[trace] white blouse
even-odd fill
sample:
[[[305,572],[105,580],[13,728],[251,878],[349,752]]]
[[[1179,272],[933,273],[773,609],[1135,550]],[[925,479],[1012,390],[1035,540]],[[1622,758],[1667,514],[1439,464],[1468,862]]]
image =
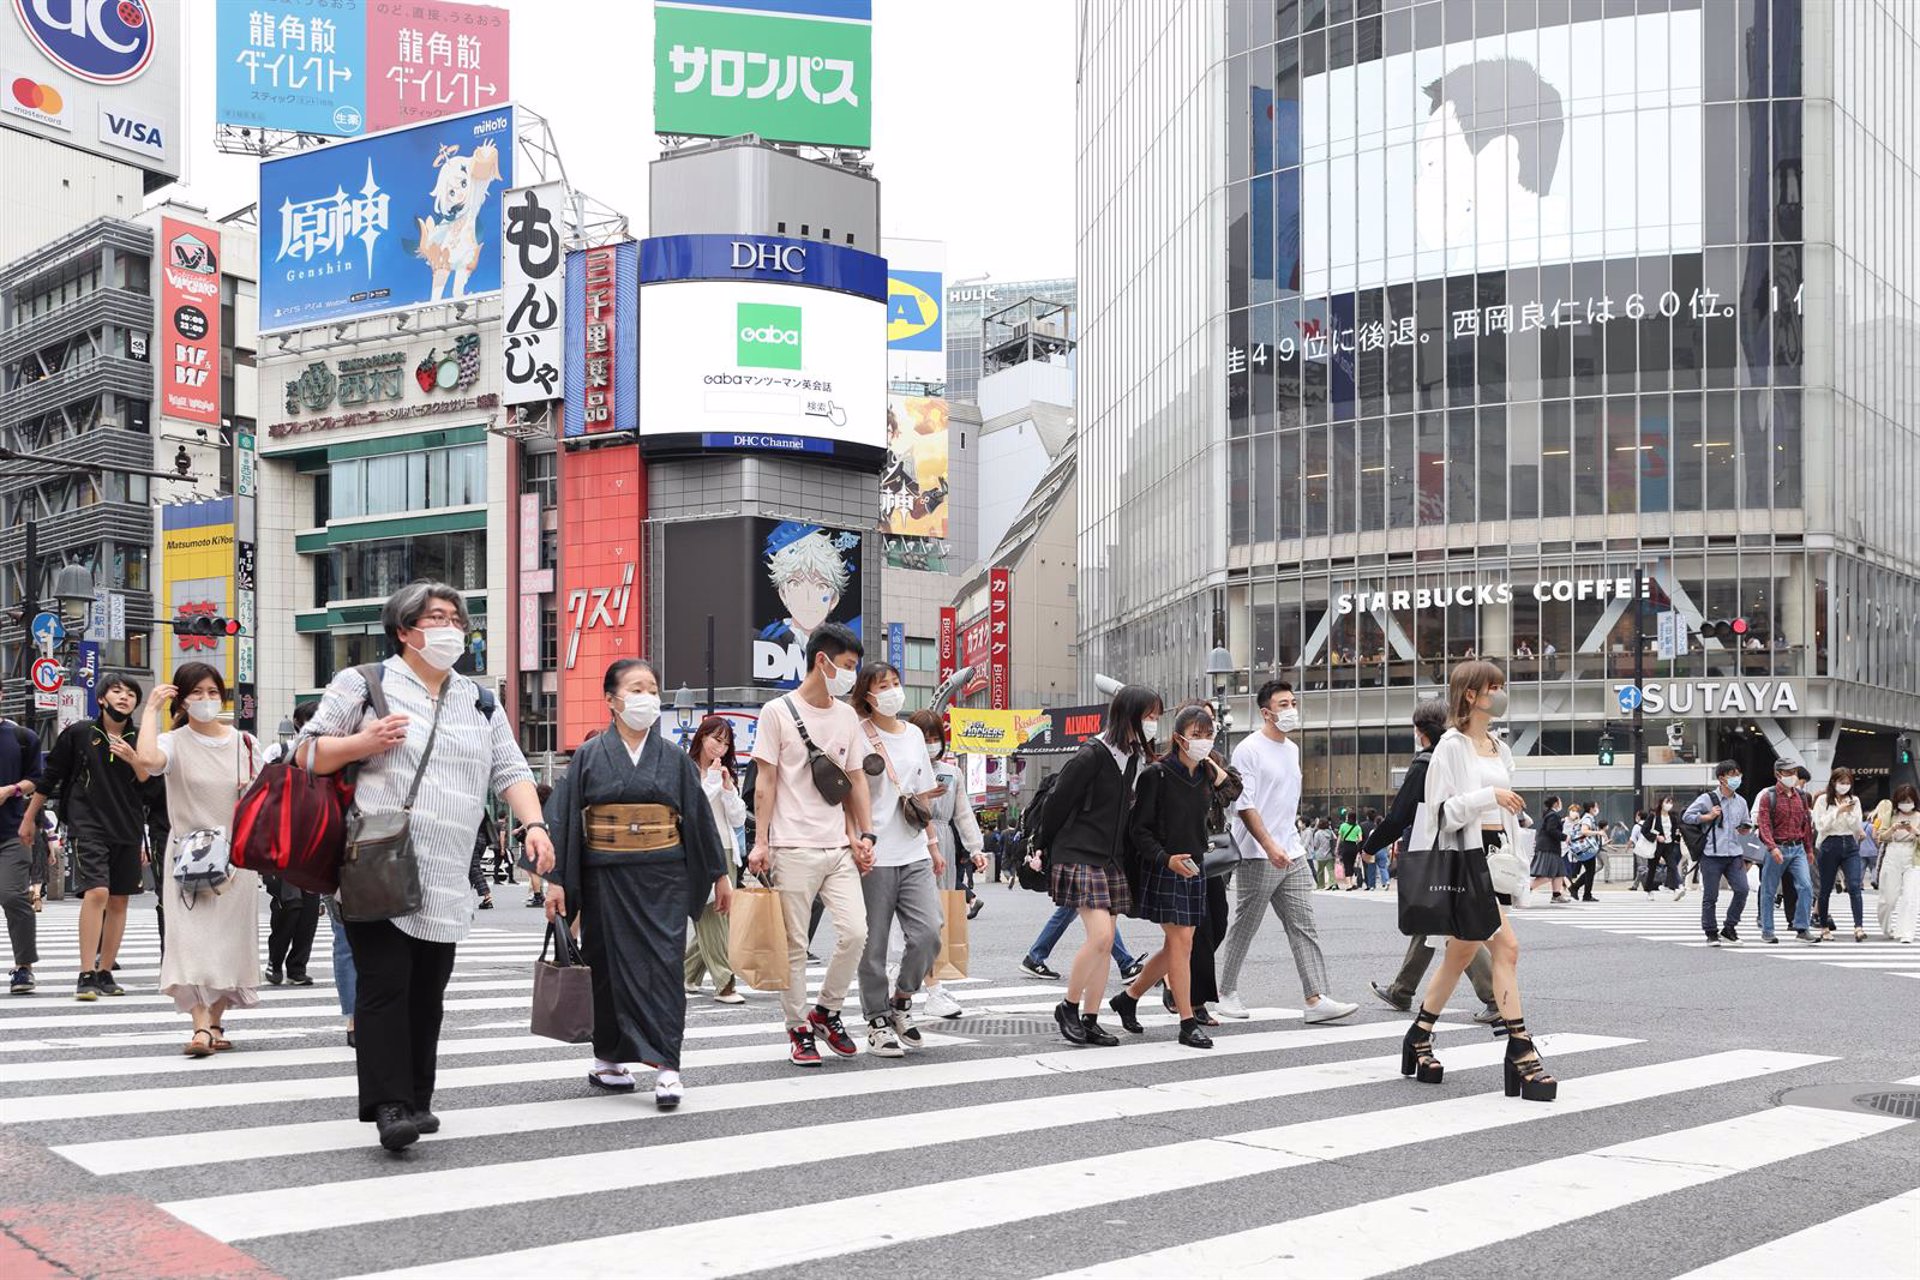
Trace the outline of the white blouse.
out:
[[[1506,743],[1495,738],[1496,756],[1483,756],[1460,730],[1450,728],[1434,749],[1426,777],[1424,800],[1415,821],[1414,849],[1480,847],[1479,831],[1482,826],[1499,826],[1504,832],[1508,849],[1518,845],[1517,819],[1498,806],[1495,789],[1511,789],[1512,755]]]

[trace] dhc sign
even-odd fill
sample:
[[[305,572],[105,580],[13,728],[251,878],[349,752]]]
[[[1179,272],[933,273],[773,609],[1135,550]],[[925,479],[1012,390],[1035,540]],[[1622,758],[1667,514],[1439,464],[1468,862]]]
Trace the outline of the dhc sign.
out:
[[[678,235],[649,238],[640,242],[640,275],[642,285],[693,280],[723,280],[802,285],[850,293],[884,302],[888,295],[888,272],[885,258],[846,246],[775,236],[716,235]]]
[[[805,244],[734,241],[731,246],[732,254],[731,265],[736,270],[754,269],[800,275],[805,272],[807,248]]]
[[[1800,714],[1800,701],[1793,685],[1786,681],[1697,680],[1673,682],[1649,681],[1643,683],[1644,713],[1651,715],[1734,715]],[[1615,685],[1616,696],[1623,690],[1632,690],[1632,684]]]

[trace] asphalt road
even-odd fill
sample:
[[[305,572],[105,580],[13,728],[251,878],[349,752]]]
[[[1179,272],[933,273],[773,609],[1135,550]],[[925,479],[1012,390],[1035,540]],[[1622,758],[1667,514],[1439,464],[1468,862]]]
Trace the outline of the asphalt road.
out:
[[[1850,941],[1723,950],[1699,946],[1698,904],[1608,890],[1600,904],[1519,913],[1526,1015],[1563,1086],[1551,1105],[1502,1098],[1493,1040],[1466,1019],[1474,1005],[1464,982],[1440,1041],[1448,1079],[1437,1088],[1400,1080],[1396,1048],[1407,1019],[1376,1002],[1366,981],[1389,977],[1402,952],[1390,894],[1317,894],[1315,909],[1337,995],[1362,1002],[1359,1014],[1334,1026],[1303,1026],[1299,983],[1277,920],[1262,928],[1242,986],[1256,1019],[1223,1027],[1214,1053],[1179,1049],[1164,1021],[1118,1050],[1071,1049],[1046,1029],[929,1023],[944,1042],[901,1063],[862,1057],[804,1073],[784,1062],[775,996],[758,994],[738,1010],[691,998],[687,1104],[668,1118],[637,1097],[593,1095],[584,1082],[588,1050],[527,1039],[526,999],[540,916],[503,888],[457,966],[440,1064],[445,1132],[395,1159],[351,1120],[352,1064],[331,999],[323,921],[310,990],[268,989],[263,1007],[228,1017],[236,1051],[199,1064],[181,1057],[186,1021],[155,995],[151,911],[138,906],[122,978],[126,999],[73,1002],[73,905],[51,903],[42,917],[42,991],[0,1006],[0,1260],[4,1275],[368,1275],[422,1268],[448,1275],[793,1273],[822,1262],[849,1276],[1264,1275],[1679,1277],[1724,1261],[1723,1274],[1920,1278],[1920,1131],[1896,1115],[1827,1106],[1920,1075],[1920,948]],[[1019,976],[1017,962],[1050,906],[1037,895],[991,886],[973,930],[971,981],[953,986],[971,1011],[1043,1024],[1058,986]],[[1153,927],[1128,921],[1122,934],[1144,950]],[[1063,968],[1078,938],[1074,928],[1053,960]]]

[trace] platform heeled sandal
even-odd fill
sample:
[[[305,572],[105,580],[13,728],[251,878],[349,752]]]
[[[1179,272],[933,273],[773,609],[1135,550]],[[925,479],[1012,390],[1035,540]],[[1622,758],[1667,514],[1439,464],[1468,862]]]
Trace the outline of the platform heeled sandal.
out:
[[[1444,1066],[1433,1053],[1434,1046],[1432,1035],[1439,1014],[1426,1010],[1422,1007],[1403,1041],[1401,1060],[1401,1075],[1416,1078],[1420,1083],[1438,1084],[1443,1081]]]
[[[1507,1022],[1508,1037],[1504,1067],[1505,1093],[1507,1097],[1520,1097],[1530,1101],[1553,1101],[1557,1096],[1557,1080],[1548,1074],[1522,1019]]]

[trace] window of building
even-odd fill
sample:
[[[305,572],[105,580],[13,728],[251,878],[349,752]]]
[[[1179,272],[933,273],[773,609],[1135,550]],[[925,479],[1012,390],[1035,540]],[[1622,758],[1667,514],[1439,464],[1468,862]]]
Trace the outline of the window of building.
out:
[[[462,590],[479,590],[485,588],[487,535],[483,530],[350,544],[315,558],[315,608],[341,600],[383,599],[405,584],[421,579],[444,582]]]
[[[332,464],[327,492],[329,519],[398,514],[486,502],[486,445],[474,444],[449,448],[345,460]]]

